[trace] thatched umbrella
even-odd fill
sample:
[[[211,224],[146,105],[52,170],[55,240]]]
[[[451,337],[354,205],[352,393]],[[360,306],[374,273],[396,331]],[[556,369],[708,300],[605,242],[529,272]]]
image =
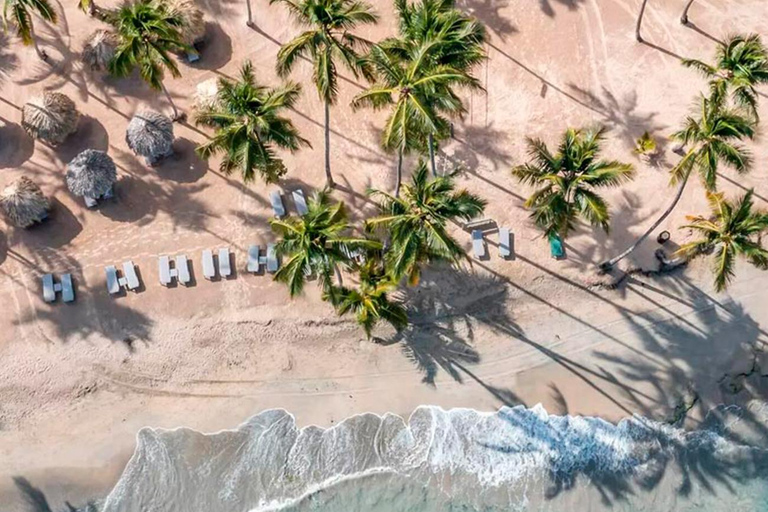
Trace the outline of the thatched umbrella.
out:
[[[39,95],[34,97],[22,106],[22,126],[29,135],[45,142],[52,146],[56,146],[62,143],[68,136],[76,131],[79,119],[79,114],[73,101],[65,95],[57,92],[46,91]]]
[[[85,197],[86,202],[111,194],[112,187],[116,179],[116,167],[112,159],[104,152],[88,148],[76,156],[67,166],[66,179],[68,187],[73,194]]]
[[[161,159],[173,154],[173,124],[170,118],[158,112],[146,110],[138,113],[134,116],[128,125],[126,133],[126,142],[130,149],[136,154],[145,158],[148,165],[153,165]]]
[[[195,4],[192,0],[171,0],[169,3],[170,11],[182,20],[183,28],[182,30],[183,42],[191,47],[204,41],[206,29],[203,13]]]
[[[196,110],[205,110],[212,108],[216,105],[219,86],[218,83],[218,78],[212,78],[200,83],[196,87],[196,91],[194,96],[195,106]]]
[[[26,228],[45,219],[48,215],[48,211],[50,207],[48,199],[43,194],[41,190],[36,184],[26,177],[23,176],[5,188],[0,196],[0,204],[8,220],[13,224],[19,227]]]
[[[118,37],[114,32],[107,30],[100,29],[93,32],[85,41],[81,54],[81,60],[93,70],[106,70],[115,53],[116,48],[118,44]]]

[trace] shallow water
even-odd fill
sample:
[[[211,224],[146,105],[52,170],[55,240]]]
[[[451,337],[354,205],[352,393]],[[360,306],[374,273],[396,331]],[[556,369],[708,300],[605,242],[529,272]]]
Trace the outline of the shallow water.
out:
[[[137,449],[120,480],[101,507],[104,512],[164,512],[191,511],[220,512],[275,511],[369,512],[508,511],[717,511],[729,508],[743,512],[768,512],[768,450],[733,440],[727,428],[687,432],[637,416],[614,425],[598,418],[548,415],[543,408],[503,408],[494,413],[423,406],[416,410],[407,422],[394,414],[354,416],[329,429],[314,427],[298,428],[289,412],[278,410],[261,412],[235,430],[206,435],[188,429],[139,431]]]

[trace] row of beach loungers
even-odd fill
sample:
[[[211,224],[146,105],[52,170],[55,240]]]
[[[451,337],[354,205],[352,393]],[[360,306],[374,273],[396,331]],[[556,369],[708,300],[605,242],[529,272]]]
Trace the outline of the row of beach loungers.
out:
[[[106,286],[110,295],[119,294],[122,290],[133,291],[139,289],[141,285],[136,265],[131,260],[123,262],[121,272],[117,267],[112,265],[105,267],[106,281]],[[182,284],[186,286],[191,283],[190,262],[186,255],[177,255],[172,260],[170,256],[163,255],[158,258],[159,280],[162,285],[169,286],[175,278]],[[232,276],[231,253],[229,248],[221,248],[218,252],[218,266],[214,260],[213,250],[203,250],[201,260],[203,275],[207,280],[213,280],[218,274],[222,279]],[[271,243],[266,246],[266,253],[262,255],[260,245],[251,245],[248,250],[246,270],[250,273],[259,273],[263,267],[268,273],[275,273],[280,267],[275,245]],[[56,293],[61,292],[63,302],[73,302],[75,297],[71,274],[63,274],[59,283],[54,282],[54,274],[45,274],[42,279],[44,300],[49,303],[56,301]]]
[[[513,254],[513,235],[509,229],[504,227],[498,227],[499,244],[498,246],[500,258],[509,259]],[[483,231],[479,229],[472,229],[471,233],[473,252],[474,256],[478,259],[484,259],[487,254]],[[564,258],[565,252],[562,241],[559,236],[550,236],[549,241],[551,254],[553,258],[558,259]]]
[[[279,191],[276,190],[270,193],[271,206],[276,217],[281,218],[286,216],[287,212],[282,196]],[[308,214],[308,208],[305,195],[301,189],[292,191],[291,195],[298,214],[301,216]]]

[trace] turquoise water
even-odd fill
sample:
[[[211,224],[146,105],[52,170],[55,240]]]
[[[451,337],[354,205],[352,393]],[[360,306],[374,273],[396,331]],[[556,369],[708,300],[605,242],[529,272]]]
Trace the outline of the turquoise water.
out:
[[[137,449],[120,480],[103,505],[103,512],[176,511],[235,512],[257,511],[326,512],[426,512],[513,511],[570,512],[593,511],[713,511],[768,512],[768,450],[736,433],[738,413],[723,427],[688,432],[636,416],[614,425],[597,418],[549,415],[541,408],[503,408],[494,414],[465,409],[444,410],[428,406],[418,408],[407,421],[395,415],[362,415],[349,418],[331,428],[299,427],[287,411],[271,410],[258,414],[237,429],[206,435],[188,429],[164,430],[143,429],[138,436]]]

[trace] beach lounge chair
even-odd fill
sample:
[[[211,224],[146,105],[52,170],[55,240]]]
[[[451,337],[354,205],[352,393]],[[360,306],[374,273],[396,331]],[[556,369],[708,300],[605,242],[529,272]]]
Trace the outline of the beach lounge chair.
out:
[[[203,274],[205,278],[210,280],[214,278],[216,274],[213,258],[212,251],[210,250],[204,250],[202,253],[202,262]]]
[[[308,208],[304,194],[300,188],[292,192],[292,196],[297,210],[297,213],[301,216],[305,216],[308,212]]]
[[[117,274],[117,270],[115,266],[107,266],[105,268],[108,292],[111,294],[119,293],[121,285],[118,278]]]
[[[229,248],[220,248],[218,254],[219,273],[221,277],[225,278],[231,276],[230,253]]]
[[[473,230],[471,234],[472,238],[473,252],[475,257],[479,259],[484,258],[486,254],[485,245],[483,238],[483,232],[480,230]]]
[[[499,251],[500,257],[505,259],[510,257],[512,252],[511,240],[511,236],[509,228],[499,228]]]
[[[276,273],[279,267],[279,264],[276,251],[275,244],[268,244],[267,249],[267,253],[266,268],[267,272],[272,273]]]
[[[64,301],[66,303],[74,301],[75,296],[73,287],[72,282],[71,274],[68,273],[61,276],[61,287],[63,303]]]
[[[270,194],[271,203],[274,213],[276,217],[281,218],[285,216],[286,214],[285,208],[279,191],[272,191]]]
[[[125,279],[127,288],[130,290],[134,290],[138,288],[140,284],[138,277],[135,270],[135,266],[133,262],[129,260],[123,263],[123,272]]]
[[[560,259],[564,257],[565,254],[563,244],[561,238],[557,235],[550,235],[549,240],[550,248],[552,257],[556,259]]]
[[[176,268],[175,268],[179,282],[185,285],[189,284],[191,280],[189,269],[189,264],[186,255],[177,255],[176,258]]]
[[[84,201],[87,208],[94,208],[98,205],[98,201],[94,198],[87,196],[83,196]]]
[[[56,297],[54,288],[53,275],[51,274],[46,274],[42,277],[43,291],[43,297],[45,302],[51,302],[55,301]]]
[[[260,260],[259,256],[260,252],[260,247],[257,245],[251,245],[248,250],[247,271],[253,273],[258,273],[260,268]]]
[[[172,279],[170,265],[170,260],[168,256],[159,256],[159,276],[160,282],[163,286],[167,286],[171,283]]]

